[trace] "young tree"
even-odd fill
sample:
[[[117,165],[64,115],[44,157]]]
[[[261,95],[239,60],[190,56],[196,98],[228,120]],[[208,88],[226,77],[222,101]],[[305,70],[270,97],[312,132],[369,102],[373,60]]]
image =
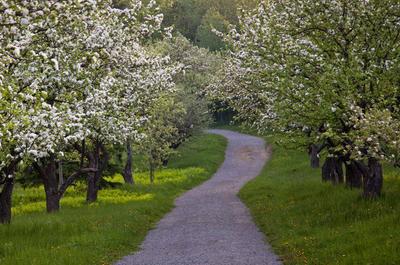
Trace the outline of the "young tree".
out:
[[[147,6],[142,7],[139,3],[123,10],[110,8],[107,13],[103,12],[87,43],[87,50],[100,49],[103,53],[96,59],[98,70],[93,72],[90,80],[99,80],[97,86],[90,90],[86,91],[86,99],[81,103],[87,114],[85,127],[89,129],[90,149],[87,154],[90,166],[98,169],[94,174],[90,174],[88,178],[88,186],[87,201],[92,202],[96,200],[102,173],[108,162],[107,144],[114,144],[132,143],[141,139],[140,129],[147,119],[149,107],[153,101],[159,97],[160,93],[167,93],[175,86],[171,78],[180,68],[169,64],[168,59],[149,54],[143,44],[153,33],[161,30],[162,14],[158,14],[153,0]],[[105,75],[100,76],[99,71]]]
[[[142,149],[149,163],[149,168],[150,182],[154,184],[155,176],[155,170],[163,164],[173,152],[172,146],[175,144],[178,139],[178,130],[176,126],[179,121],[181,121],[185,111],[182,104],[175,102],[174,99],[167,97],[161,97],[153,104],[150,116],[146,124],[144,132],[146,136],[141,144]]]

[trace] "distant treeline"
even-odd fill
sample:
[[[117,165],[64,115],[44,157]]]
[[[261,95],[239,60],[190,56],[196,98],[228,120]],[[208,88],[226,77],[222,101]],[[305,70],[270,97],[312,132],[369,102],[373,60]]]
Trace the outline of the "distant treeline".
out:
[[[211,31],[214,28],[222,32],[226,32],[229,24],[237,24],[238,18],[238,13],[237,11],[239,7],[249,8],[254,7],[259,0],[178,0],[158,0],[157,2],[161,7],[164,14],[164,26],[174,26],[175,31],[179,32],[199,47],[207,48],[213,51],[224,49],[225,45],[218,36],[217,36]],[[115,4],[120,7],[128,6],[131,0],[115,0]]]

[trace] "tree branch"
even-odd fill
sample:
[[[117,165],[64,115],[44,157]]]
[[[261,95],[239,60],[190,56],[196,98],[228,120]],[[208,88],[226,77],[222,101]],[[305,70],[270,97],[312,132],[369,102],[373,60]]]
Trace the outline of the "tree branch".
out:
[[[70,185],[72,185],[76,179],[77,178],[82,175],[85,174],[89,173],[93,173],[97,172],[97,170],[93,168],[83,168],[85,169],[80,169],[68,177],[67,179],[60,188],[58,192],[58,193],[60,197],[63,196],[66,191]]]

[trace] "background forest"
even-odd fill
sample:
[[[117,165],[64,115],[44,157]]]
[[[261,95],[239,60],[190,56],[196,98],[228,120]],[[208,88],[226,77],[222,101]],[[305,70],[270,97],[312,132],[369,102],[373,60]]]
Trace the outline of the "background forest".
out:
[[[224,49],[225,45],[222,39],[212,32],[213,28],[226,33],[228,29],[228,24],[238,24],[238,8],[254,8],[257,4],[257,0],[250,0],[248,1],[238,0],[159,0],[160,7],[164,16],[164,26],[173,26],[175,31],[180,33],[194,44],[203,48],[207,48],[212,51],[216,51]],[[129,0],[114,0],[116,5],[121,7],[129,6]]]

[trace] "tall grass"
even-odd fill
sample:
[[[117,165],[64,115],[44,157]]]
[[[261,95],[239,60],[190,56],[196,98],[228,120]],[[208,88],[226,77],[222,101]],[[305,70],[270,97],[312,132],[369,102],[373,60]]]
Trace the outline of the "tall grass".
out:
[[[191,139],[180,148],[178,154],[171,159],[169,167],[156,173],[156,183],[150,185],[147,172],[135,174],[136,185],[132,187],[123,185],[118,188],[101,190],[98,203],[89,205],[85,204],[85,188],[83,184],[79,184],[70,190],[62,200],[62,210],[58,213],[49,215],[45,213],[44,192],[42,187],[25,189],[17,188],[14,196],[13,221],[11,225],[0,226],[0,265],[67,265],[88,265],[109,264],[137,249],[147,233],[164,215],[172,209],[174,199],[183,192],[199,184],[210,177],[223,161],[226,144],[226,140],[219,136],[202,134]],[[122,182],[121,176],[117,175],[109,179],[115,182]]]

